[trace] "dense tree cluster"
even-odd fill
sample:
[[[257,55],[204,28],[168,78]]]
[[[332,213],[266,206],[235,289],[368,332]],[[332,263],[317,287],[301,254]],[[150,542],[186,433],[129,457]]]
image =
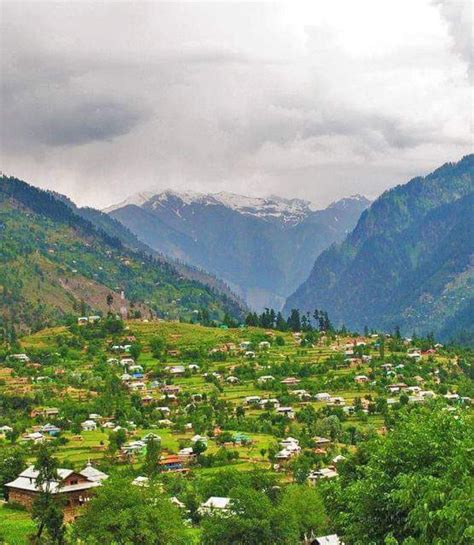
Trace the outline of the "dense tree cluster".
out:
[[[268,329],[275,329],[280,331],[307,332],[314,331],[325,332],[332,331],[333,327],[327,313],[323,310],[315,309],[312,315],[308,312],[302,315],[298,309],[292,309],[287,319],[284,318],[281,312],[277,312],[273,309],[266,308],[260,315],[255,312],[247,314],[245,322],[247,326],[251,326],[260,327]]]

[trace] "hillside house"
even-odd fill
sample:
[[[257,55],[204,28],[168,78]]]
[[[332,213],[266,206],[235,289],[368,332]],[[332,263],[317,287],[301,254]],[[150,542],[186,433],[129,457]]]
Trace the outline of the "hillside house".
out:
[[[309,473],[308,477],[308,481],[311,485],[315,485],[318,480],[334,478],[338,476],[337,472],[334,467],[330,467],[322,468],[318,470],[314,470]]]
[[[30,358],[25,354],[23,353],[19,353],[17,354],[13,354],[9,356],[8,355],[8,359],[11,359],[25,363],[26,363],[30,362]]]
[[[274,377],[270,375],[265,375],[258,378],[257,381],[260,384],[264,384],[268,382],[271,382],[275,380],[275,377]]]
[[[221,513],[229,511],[231,503],[231,499],[227,497],[219,497],[211,496],[208,500],[200,505],[198,512],[202,515],[209,515],[216,511]]]
[[[181,473],[187,473],[190,469],[183,467],[183,460],[180,456],[176,455],[168,455],[159,460],[158,464],[162,472],[166,472]]]
[[[44,484],[44,489],[49,489],[53,496],[62,500],[65,522],[74,521],[78,514],[79,508],[88,502],[95,488],[101,485],[101,481],[107,478],[107,475],[97,470],[88,464],[82,471],[76,472],[70,469],[65,469],[61,468],[57,470],[58,479]],[[38,476],[38,472],[32,465],[26,469],[14,480],[5,485],[8,490],[8,502],[20,504],[28,510],[31,510],[33,503],[41,490],[36,482]]]
[[[280,414],[285,416],[290,419],[294,419],[295,417],[295,413],[293,408],[288,406],[286,407],[278,407],[276,410],[277,414]]]
[[[287,385],[295,385],[300,383],[300,380],[294,377],[287,377],[281,381],[282,384]]]
[[[280,403],[278,399],[274,398],[269,398],[271,399],[263,399],[258,402],[259,406],[263,409],[269,410],[270,409],[275,409],[279,407],[280,407]]]
[[[95,431],[97,428],[97,423],[93,420],[89,420],[86,420],[81,423],[81,427],[83,431]]]

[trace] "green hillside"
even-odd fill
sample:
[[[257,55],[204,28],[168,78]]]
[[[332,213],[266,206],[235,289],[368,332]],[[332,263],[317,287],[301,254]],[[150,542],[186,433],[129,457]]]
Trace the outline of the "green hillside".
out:
[[[335,323],[361,330],[366,325],[389,329],[399,325],[405,333],[426,334],[431,331],[441,334],[443,340],[456,337],[472,343],[472,304],[474,289],[474,272],[472,261],[474,250],[474,156],[470,155],[455,164],[447,164],[424,178],[418,178],[385,193],[363,214],[355,229],[342,244],[330,248],[317,259],[310,277],[287,301],[285,308],[288,313],[292,307],[307,311],[315,307],[326,309]]]
[[[0,181],[0,314],[4,329],[10,329],[13,324],[37,329],[55,323],[69,315],[87,312],[106,312],[109,308],[106,295],[112,294],[111,310],[118,311],[120,306],[120,290],[125,289],[128,308],[132,315],[147,317],[152,313],[169,319],[190,318],[205,307],[213,319],[222,319],[226,313],[240,319],[242,310],[238,302],[199,282],[185,277],[170,264],[124,246],[118,238],[111,236],[74,212],[71,208],[53,196],[16,179],[3,177]]]

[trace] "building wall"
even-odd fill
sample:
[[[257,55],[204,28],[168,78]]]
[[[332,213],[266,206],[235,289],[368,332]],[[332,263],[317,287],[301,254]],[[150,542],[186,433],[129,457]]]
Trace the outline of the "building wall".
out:
[[[90,500],[92,490],[86,490],[84,491],[78,491],[70,492],[66,494],[62,494],[55,496],[62,506],[63,508],[65,522],[72,522],[79,514],[79,509]],[[36,496],[36,492],[30,492],[17,489],[10,489],[8,503],[17,503],[25,507],[29,511],[31,511],[34,500]]]

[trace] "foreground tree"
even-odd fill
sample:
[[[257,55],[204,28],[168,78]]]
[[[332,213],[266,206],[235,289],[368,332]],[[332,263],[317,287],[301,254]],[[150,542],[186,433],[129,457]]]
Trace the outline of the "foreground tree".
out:
[[[265,493],[247,488],[239,487],[231,492],[232,503],[231,512],[223,514],[213,513],[207,516],[202,523],[202,544],[207,545],[220,545],[224,543],[228,545],[297,545],[299,541],[298,536],[298,529],[293,510],[285,511],[279,507],[275,507]]]
[[[98,489],[97,494],[89,503],[83,515],[78,519],[75,529],[76,537],[88,545],[102,545],[106,544],[127,545],[185,545],[189,542],[178,510],[155,486],[141,487],[130,485],[129,479],[118,478],[108,480],[103,486]]]
[[[57,461],[51,454],[46,446],[42,445],[39,450],[36,463],[34,467],[38,472],[36,483],[39,489],[39,493],[33,503],[32,510],[32,517],[35,521],[37,525],[37,531],[32,541],[36,544],[48,543],[56,545],[62,545],[64,542],[65,529],[63,512],[60,504],[60,500],[53,494],[53,491],[59,481],[57,470]]]
[[[325,533],[327,529],[327,519],[322,499],[317,489],[309,486],[293,485],[289,485],[283,489],[280,505],[281,509],[284,513],[293,511],[298,525],[299,538],[301,539],[312,534],[317,535],[321,535]]]
[[[444,407],[431,407],[404,411],[395,429],[385,438],[378,438],[360,447],[358,452],[341,469],[341,478],[328,485],[328,510],[346,544],[385,543],[410,545],[449,544],[466,545],[474,540],[474,506],[472,500],[472,484],[474,433],[472,417],[465,413],[458,414],[446,411]]]

